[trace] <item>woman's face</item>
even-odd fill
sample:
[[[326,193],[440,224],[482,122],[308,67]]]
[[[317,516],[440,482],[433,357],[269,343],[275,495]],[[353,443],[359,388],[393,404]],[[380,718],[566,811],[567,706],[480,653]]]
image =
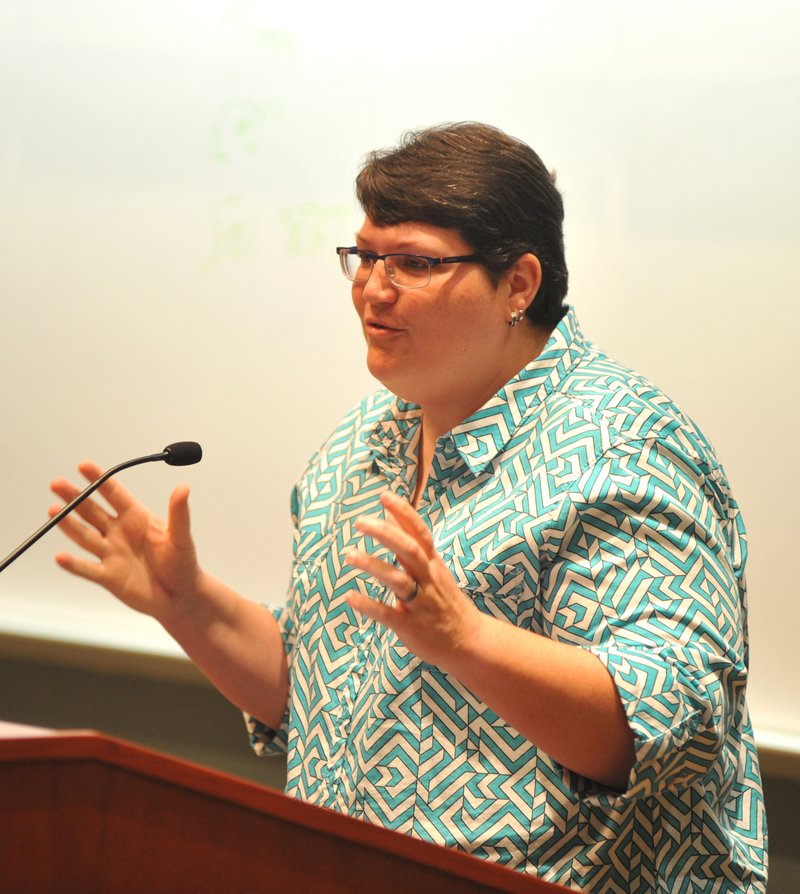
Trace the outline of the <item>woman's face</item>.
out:
[[[377,262],[367,282],[352,285],[352,298],[361,321],[367,345],[367,364],[371,373],[386,387],[405,400],[421,404],[423,410],[464,407],[462,419],[483,404],[510,378],[504,349],[510,328],[506,324],[509,317],[503,277],[495,287],[484,267],[475,263],[447,264],[432,268],[430,285],[420,289],[398,289],[388,277],[383,261]],[[380,228],[367,218],[355,237],[359,248],[380,254],[398,252],[440,257],[471,254],[474,249],[455,231],[422,223],[408,222]]]

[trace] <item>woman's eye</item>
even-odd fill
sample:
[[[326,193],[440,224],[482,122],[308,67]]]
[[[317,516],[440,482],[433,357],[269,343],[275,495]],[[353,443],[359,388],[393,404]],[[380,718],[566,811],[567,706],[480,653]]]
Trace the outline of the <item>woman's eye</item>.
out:
[[[424,258],[418,257],[411,256],[398,259],[400,266],[408,272],[422,272],[427,270],[428,262]]]

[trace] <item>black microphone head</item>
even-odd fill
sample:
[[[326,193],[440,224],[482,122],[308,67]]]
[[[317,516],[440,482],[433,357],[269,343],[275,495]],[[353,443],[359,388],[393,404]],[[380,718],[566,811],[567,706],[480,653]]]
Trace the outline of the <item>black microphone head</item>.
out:
[[[163,449],[166,454],[165,462],[170,465],[178,466],[194,464],[199,462],[202,458],[202,448],[198,443],[189,441],[172,443]]]

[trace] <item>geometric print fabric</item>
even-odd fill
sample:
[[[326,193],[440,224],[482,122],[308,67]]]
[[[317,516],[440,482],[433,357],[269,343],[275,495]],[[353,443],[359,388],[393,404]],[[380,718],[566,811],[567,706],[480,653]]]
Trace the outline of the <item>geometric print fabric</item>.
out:
[[[407,497],[413,492],[420,410],[381,389],[352,410],[311,462],[293,493],[294,565],[286,607],[275,608],[290,664],[290,699],[284,726],[276,733],[247,718],[256,753],[288,750],[287,794],[581,890],[640,892],[764,892],[767,832],[757,755],[745,699],[748,657],[745,579],[746,538],[739,510],[713,450],[698,429],[654,386],[615,363],[583,338],[573,311],[568,311],[542,353],[482,408],[439,440],[419,510],[432,532],[438,550],[464,592],[483,611],[541,635],[591,651],[605,664],[617,687],[636,742],[636,761],[625,792],[609,791],[565,769],[533,746],[454,678],[411,654],[392,632],[356,614],[344,600],[352,588],[381,601],[394,598],[372,578],[344,564],[343,555],[363,539],[353,526],[359,515],[381,513],[379,496],[387,487]]]

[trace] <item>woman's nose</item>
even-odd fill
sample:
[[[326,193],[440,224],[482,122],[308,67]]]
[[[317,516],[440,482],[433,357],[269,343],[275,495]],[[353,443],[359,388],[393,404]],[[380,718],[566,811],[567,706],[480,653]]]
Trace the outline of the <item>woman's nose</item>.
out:
[[[385,261],[377,260],[374,264],[368,278],[362,286],[364,299],[373,302],[385,302],[397,300],[397,288],[387,273]]]

